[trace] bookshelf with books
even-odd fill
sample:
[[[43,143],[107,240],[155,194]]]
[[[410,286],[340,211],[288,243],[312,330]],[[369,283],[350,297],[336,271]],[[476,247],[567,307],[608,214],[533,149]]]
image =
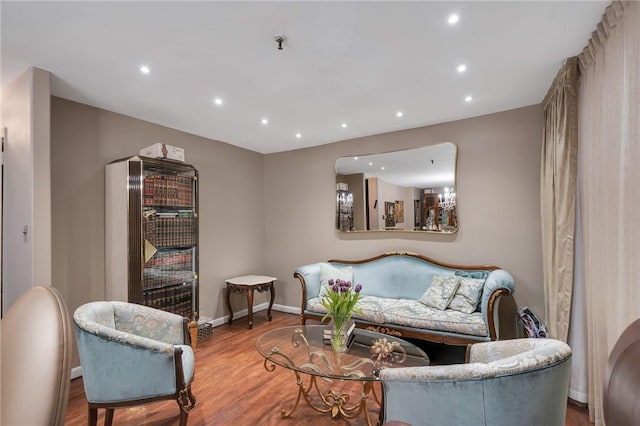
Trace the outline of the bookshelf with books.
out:
[[[106,242],[106,295],[108,300],[119,300],[137,303],[179,314],[192,321],[197,321],[199,292],[198,281],[198,171],[191,165],[176,161],[135,156],[130,158],[115,161],[107,165],[105,170]]]

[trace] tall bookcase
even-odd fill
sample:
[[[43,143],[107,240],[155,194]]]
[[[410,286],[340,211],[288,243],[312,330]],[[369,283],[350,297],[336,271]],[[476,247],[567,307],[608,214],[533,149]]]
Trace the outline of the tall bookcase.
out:
[[[106,232],[105,236],[106,274],[106,300],[118,300],[141,304],[179,314],[192,321],[197,321],[199,308],[198,263],[199,252],[198,241],[198,171],[191,165],[175,161],[136,156],[109,163],[105,169],[105,180]]]

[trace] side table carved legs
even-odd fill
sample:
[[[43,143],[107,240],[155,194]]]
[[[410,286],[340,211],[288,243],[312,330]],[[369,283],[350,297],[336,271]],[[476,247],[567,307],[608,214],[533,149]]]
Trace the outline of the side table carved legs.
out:
[[[254,291],[263,292],[270,291],[270,301],[267,313],[268,320],[272,321],[272,308],[275,299],[274,278],[273,281],[245,284],[240,284],[233,282],[227,281],[227,293],[226,302],[229,313],[228,325],[232,325],[233,313],[230,301],[230,297],[231,293],[240,294],[246,294],[248,313],[248,325],[249,329],[252,329],[253,323],[253,307]]]

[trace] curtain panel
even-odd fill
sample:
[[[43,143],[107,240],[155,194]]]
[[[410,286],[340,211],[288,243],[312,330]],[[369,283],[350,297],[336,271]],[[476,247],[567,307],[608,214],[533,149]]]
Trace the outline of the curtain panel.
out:
[[[574,256],[575,210],[577,170],[578,122],[577,102],[578,78],[578,59],[574,57],[566,60],[543,101],[544,125],[541,168],[541,215],[543,274],[545,295],[545,307],[549,336],[567,342],[572,297]]]
[[[602,21],[580,59],[582,70],[579,89],[579,117],[580,147],[578,161],[579,194],[582,225],[586,295],[586,303],[589,392],[589,411],[591,419],[598,425],[604,424],[602,405],[604,376],[609,354],[618,338],[627,325],[640,316],[640,260],[640,166],[640,31],[640,2],[614,2],[607,10]]]

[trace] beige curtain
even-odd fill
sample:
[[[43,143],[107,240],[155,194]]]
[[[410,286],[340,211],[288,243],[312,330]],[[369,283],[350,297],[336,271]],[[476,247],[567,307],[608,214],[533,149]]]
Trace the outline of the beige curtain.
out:
[[[580,146],[578,162],[578,173],[584,242],[589,392],[589,410],[591,418],[598,425],[604,424],[602,408],[603,381],[608,355],[623,329],[634,320],[640,317],[640,50],[640,2],[623,3],[614,2],[609,8],[588,46],[580,57],[581,75],[579,91],[579,116]]]
[[[566,342],[568,335],[573,279],[575,215],[578,130],[577,97],[578,58],[571,58],[566,61],[556,77],[543,102],[544,124],[541,170],[541,215],[543,271],[547,325],[549,336]]]

